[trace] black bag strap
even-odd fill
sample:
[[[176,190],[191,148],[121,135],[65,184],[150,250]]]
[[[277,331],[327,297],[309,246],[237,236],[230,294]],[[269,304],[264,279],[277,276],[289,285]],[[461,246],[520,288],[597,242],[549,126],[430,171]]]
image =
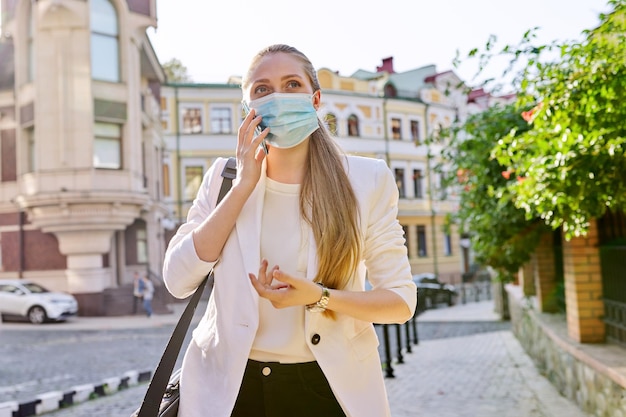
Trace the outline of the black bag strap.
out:
[[[210,272],[194,293],[181,316],[170,338],[163,354],[152,378],[139,411],[136,417],[154,417],[158,415],[159,408],[185,337],[200,298],[212,272]],[[217,205],[230,189],[232,185],[232,181],[236,176],[236,159],[230,156],[221,174],[223,178],[217,201]]]

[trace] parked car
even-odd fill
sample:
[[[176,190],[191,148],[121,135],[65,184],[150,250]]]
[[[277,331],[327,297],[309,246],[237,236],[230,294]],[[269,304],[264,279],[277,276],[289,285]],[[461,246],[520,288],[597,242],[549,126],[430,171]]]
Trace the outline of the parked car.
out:
[[[430,308],[434,308],[441,304],[445,304],[451,307],[454,303],[454,298],[459,294],[453,285],[440,282],[434,273],[423,273],[419,274],[413,275],[413,282],[416,284],[418,293],[418,310],[422,311]]]
[[[39,324],[49,321],[64,321],[69,317],[77,314],[78,306],[76,299],[72,295],[61,292],[53,292],[38,284],[28,280],[16,279],[12,280],[0,279],[0,313],[3,318],[16,317],[27,318],[31,323]]]

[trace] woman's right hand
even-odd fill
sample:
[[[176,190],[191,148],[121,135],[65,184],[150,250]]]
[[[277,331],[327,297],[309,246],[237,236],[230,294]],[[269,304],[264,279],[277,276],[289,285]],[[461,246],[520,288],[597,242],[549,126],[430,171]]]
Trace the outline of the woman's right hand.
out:
[[[255,131],[263,118],[257,115],[255,110],[251,109],[240,125],[238,132],[238,138],[236,154],[237,164],[237,177],[234,183],[242,187],[248,188],[250,192],[254,189],[260,177],[262,162],[266,155],[260,145],[269,132],[269,128],[265,128],[258,136],[255,136]]]

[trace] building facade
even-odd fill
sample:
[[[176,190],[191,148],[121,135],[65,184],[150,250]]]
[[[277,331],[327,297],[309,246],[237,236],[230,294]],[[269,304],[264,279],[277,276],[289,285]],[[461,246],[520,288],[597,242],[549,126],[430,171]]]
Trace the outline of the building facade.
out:
[[[156,0],[120,0],[56,1],[2,0],[2,36],[0,43],[0,277],[27,277],[53,289],[71,292],[79,301],[79,315],[113,314],[106,296],[108,290],[131,285],[134,271],[160,275],[164,248],[164,227],[167,209],[161,202],[163,145],[160,116],[160,85],[166,78],[146,34],[146,28],[156,26]]]
[[[458,191],[442,187],[441,173],[433,168],[441,162],[439,157],[443,144],[431,140],[441,128],[447,128],[466,111],[467,98],[456,75],[450,72],[439,75],[432,65],[403,75],[395,73],[388,58],[388,67],[376,72],[359,71],[348,78],[326,68],[318,69],[318,76],[322,89],[322,106],[318,112],[345,153],[384,159],[394,174],[400,195],[399,220],[404,229],[413,273],[437,272],[444,281],[460,282],[461,276],[469,267],[469,249],[461,246],[460,233],[448,217],[457,209]],[[177,224],[184,220],[205,172],[217,157],[234,156],[237,139],[237,130],[244,116],[241,101],[240,79],[233,77],[226,84],[169,84],[162,87],[162,124],[166,148],[164,158],[164,200],[172,214],[172,223]]]

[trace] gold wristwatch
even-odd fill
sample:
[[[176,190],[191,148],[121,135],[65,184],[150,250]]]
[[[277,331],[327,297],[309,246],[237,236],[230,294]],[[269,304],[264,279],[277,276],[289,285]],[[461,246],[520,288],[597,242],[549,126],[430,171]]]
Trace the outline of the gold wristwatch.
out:
[[[316,313],[320,312],[324,312],[327,308],[329,300],[330,294],[329,290],[320,283],[318,283],[322,288],[322,294],[320,299],[316,303],[310,304],[306,306],[307,311]]]

